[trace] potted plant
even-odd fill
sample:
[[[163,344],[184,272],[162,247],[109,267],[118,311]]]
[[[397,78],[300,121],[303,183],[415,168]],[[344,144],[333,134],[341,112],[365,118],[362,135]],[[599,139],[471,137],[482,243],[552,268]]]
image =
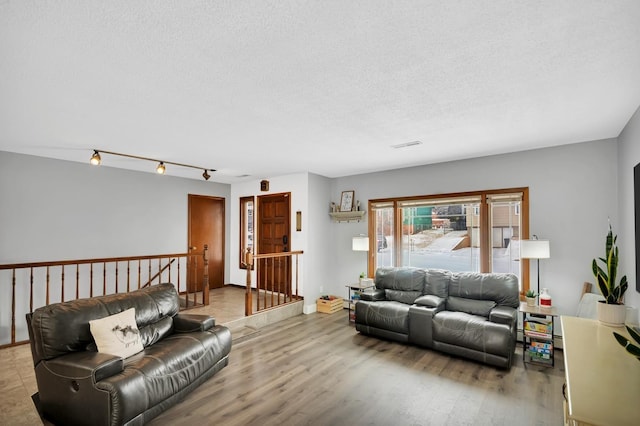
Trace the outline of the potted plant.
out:
[[[620,326],[624,325],[626,314],[626,309],[623,302],[624,294],[628,288],[627,277],[624,275],[616,285],[616,279],[618,263],[618,248],[616,245],[617,236],[613,234],[611,225],[609,223],[609,230],[606,239],[606,249],[604,258],[593,259],[592,264],[592,270],[600,290],[605,299],[597,304],[597,316],[600,322],[612,326]],[[597,259],[603,263],[604,269],[598,265]]]
[[[525,293],[525,295],[527,306],[528,306],[532,307],[536,305],[536,296],[537,296],[536,292],[530,289]]]

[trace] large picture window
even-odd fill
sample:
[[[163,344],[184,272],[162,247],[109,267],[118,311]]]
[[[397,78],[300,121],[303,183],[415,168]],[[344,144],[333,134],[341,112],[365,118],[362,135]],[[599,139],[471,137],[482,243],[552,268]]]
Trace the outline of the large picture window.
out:
[[[511,189],[482,191],[466,193],[430,195],[393,199],[369,200],[370,235],[376,235],[376,239],[370,238],[371,249],[377,252],[369,266],[369,274],[374,275],[376,267],[389,266],[409,266],[444,269],[456,272],[506,272],[516,274],[519,278],[521,292],[528,289],[528,261],[520,259],[520,240],[528,237],[528,188]]]

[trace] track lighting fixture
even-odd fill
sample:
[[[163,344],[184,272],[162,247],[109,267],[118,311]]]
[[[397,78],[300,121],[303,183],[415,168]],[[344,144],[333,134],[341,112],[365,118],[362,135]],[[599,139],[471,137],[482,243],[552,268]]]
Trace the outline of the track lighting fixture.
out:
[[[101,154],[106,154],[148,161],[157,162],[156,172],[159,174],[165,174],[166,170],[166,164],[203,170],[202,176],[205,180],[209,180],[211,176],[208,172],[215,172],[217,169],[209,169],[198,166],[166,161],[145,157],[114,152],[99,150],[94,150],[90,160],[91,165],[101,165]]]
[[[101,163],[101,158],[99,153],[97,152],[99,151],[94,150],[94,152],[92,156],[91,155],[90,163],[93,165],[100,165]]]

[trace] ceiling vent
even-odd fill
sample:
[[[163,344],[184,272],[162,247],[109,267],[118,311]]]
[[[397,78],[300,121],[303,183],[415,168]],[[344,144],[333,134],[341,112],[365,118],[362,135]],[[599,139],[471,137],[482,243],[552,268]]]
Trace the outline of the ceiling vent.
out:
[[[390,146],[395,149],[400,149],[418,145],[420,145],[423,143],[420,141],[413,141],[411,142],[403,143],[395,145]]]

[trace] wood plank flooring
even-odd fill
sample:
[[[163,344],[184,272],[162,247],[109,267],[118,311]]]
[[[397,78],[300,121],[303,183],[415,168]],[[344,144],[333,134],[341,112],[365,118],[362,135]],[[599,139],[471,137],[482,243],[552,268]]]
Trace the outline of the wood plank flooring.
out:
[[[152,421],[152,425],[460,425],[562,425],[562,384],[564,380],[562,354],[556,350],[556,367],[552,369],[522,364],[519,344],[515,365],[508,371],[502,370],[432,351],[360,335],[347,320],[346,313],[340,312],[332,315],[320,314],[302,315],[262,328],[258,332],[234,341],[228,366],[176,405]]]

